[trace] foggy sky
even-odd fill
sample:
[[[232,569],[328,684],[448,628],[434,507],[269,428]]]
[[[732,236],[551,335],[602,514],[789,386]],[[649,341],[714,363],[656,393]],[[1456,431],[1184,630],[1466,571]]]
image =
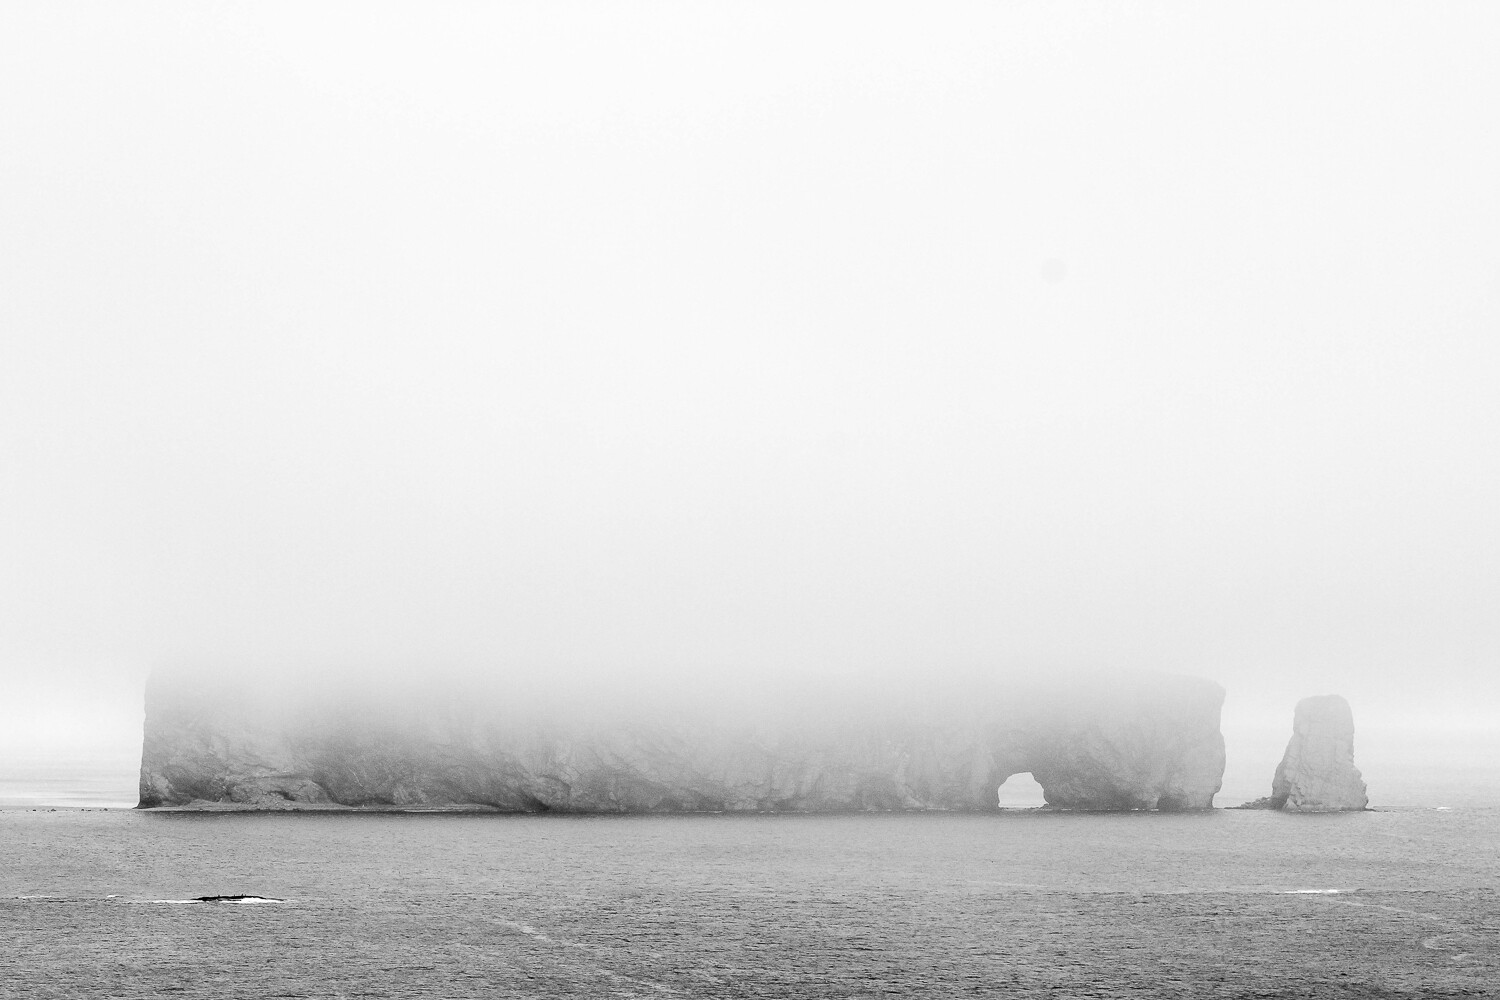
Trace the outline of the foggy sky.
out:
[[[1227,717],[1267,713],[1287,729],[1296,698],[1337,690],[1364,720],[1400,713],[1485,727],[1500,709],[1500,151],[1495,120],[1497,11],[1481,6],[956,5],[892,15],[860,7],[785,5],[75,5],[9,5],[0,17],[0,744],[79,743],[112,726],[139,736],[139,687],[152,666],[427,669],[784,678],[1002,669],[1165,669],[1214,677],[1230,690]]]

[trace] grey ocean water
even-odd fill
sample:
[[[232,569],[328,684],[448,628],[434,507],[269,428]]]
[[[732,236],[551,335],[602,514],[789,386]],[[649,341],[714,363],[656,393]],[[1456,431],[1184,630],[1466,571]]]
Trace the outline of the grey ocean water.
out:
[[[1192,815],[1076,815],[1029,811],[976,815],[581,817],[139,813],[126,810],[0,810],[0,997],[919,997],[1051,995],[1077,997],[1500,996],[1500,809],[1459,807],[1316,816],[1222,810]],[[269,903],[187,903],[195,897],[232,894],[277,897]]]

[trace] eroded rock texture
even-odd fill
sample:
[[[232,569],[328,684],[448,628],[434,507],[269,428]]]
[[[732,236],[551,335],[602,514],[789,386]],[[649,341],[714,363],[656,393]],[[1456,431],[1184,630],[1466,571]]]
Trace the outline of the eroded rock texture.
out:
[[[405,690],[398,696],[329,699],[279,685],[239,686],[160,676],[148,688],[140,806],[235,804],[252,808],[385,807],[601,812],[986,810],[996,808],[996,790],[1010,774],[1031,771],[1052,807],[1109,810],[1210,808],[1223,774],[1224,746],[1219,724],[1224,689],[1204,679],[1147,674],[1111,684],[1033,686],[963,697],[916,699],[883,710],[855,697],[777,714],[746,712],[733,702],[691,710],[566,711],[555,706],[535,711],[495,693]]]
[[[1362,811],[1368,804],[1366,785],[1353,760],[1353,725],[1352,711],[1347,701],[1337,694],[1302,699],[1296,706],[1293,735],[1274,776],[1271,796],[1254,804],[1262,807],[1300,812]]]

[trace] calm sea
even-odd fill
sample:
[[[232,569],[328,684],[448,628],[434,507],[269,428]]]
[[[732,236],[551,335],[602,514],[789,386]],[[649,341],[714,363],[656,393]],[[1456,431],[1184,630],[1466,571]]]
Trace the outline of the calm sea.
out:
[[[989,815],[591,817],[150,814],[120,810],[0,810],[0,997],[956,997],[1418,997],[1500,996],[1500,810],[1462,807],[1326,816],[1224,811],[1193,815],[1076,815],[1018,811]],[[273,896],[275,903],[183,902],[205,895]]]

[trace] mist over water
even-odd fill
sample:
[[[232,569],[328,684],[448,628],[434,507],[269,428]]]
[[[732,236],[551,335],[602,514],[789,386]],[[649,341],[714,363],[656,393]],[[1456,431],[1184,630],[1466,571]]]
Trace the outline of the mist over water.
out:
[[[13,8],[0,15],[0,205],[0,779],[70,759],[114,789],[139,753],[142,690],[152,669],[189,669],[301,686],[454,677],[539,694],[600,678],[632,697],[682,690],[724,706],[795,701],[811,690],[962,689],[967,679],[1166,669],[1223,683],[1229,764],[1222,804],[1265,794],[1299,697],[1337,691],[1354,705],[1357,755],[1376,804],[1490,794],[1500,699],[1499,381],[1500,149],[1487,96],[1498,91],[1493,11],[1274,7],[1250,12],[959,7],[907,15],[770,5],[753,9],[382,10]]]

